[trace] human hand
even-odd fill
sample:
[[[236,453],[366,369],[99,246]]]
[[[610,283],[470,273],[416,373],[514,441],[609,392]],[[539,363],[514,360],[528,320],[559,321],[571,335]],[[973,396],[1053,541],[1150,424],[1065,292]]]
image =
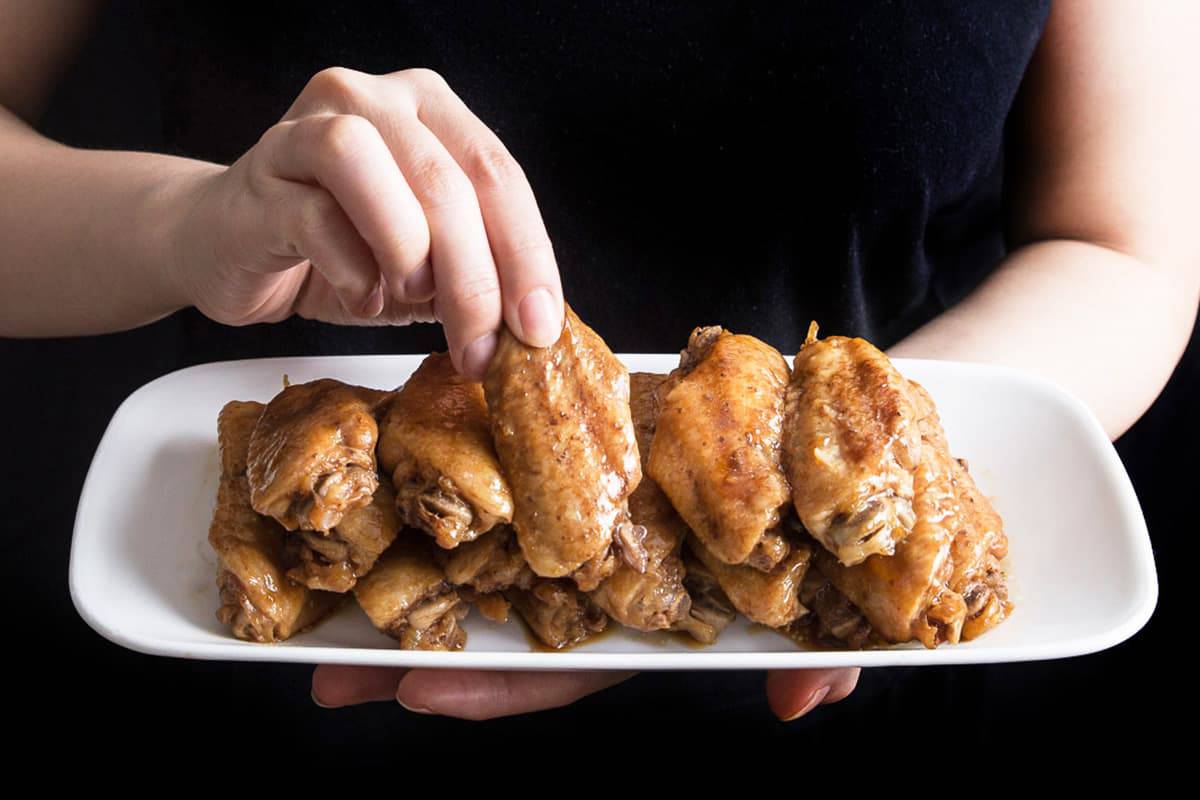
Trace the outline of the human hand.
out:
[[[190,302],[215,321],[234,325],[278,321],[294,314],[335,323],[403,325],[413,321],[442,321],[455,367],[469,377],[480,378],[491,357],[502,320],[522,341],[535,346],[551,345],[561,331],[563,311],[561,283],[551,246],[529,182],[507,149],[434,72],[417,69],[376,76],[333,67],[313,77],[284,117],[232,166],[195,176],[179,195],[181,206],[170,272]]]
[[[312,699],[323,707],[332,708],[376,701],[396,701],[411,711],[475,720],[496,718],[563,706],[632,677],[633,672],[499,672],[471,670],[402,669],[321,665],[313,672]],[[853,692],[860,672],[858,668],[813,670],[775,670],[767,674],[766,691],[771,710],[782,720],[791,721],[812,711],[817,705],[835,703]]]

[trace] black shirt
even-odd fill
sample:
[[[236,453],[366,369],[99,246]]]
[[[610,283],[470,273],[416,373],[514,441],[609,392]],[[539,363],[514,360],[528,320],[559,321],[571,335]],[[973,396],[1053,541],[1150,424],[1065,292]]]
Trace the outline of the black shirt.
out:
[[[811,317],[830,333],[865,335],[887,346],[962,297],[1005,255],[1001,221],[1004,134],[1013,100],[1047,14],[1048,0],[829,1],[786,5],[612,1],[602,3],[279,3],[114,3],[41,126],[48,134],[77,145],[158,150],[225,162],[238,158],[279,117],[316,70],[338,64],[377,73],[417,66],[434,68],[502,138],[529,174],[555,245],[568,299],[617,351],[661,352],[679,350],[695,325],[716,323],[763,338],[787,353],[795,350]],[[145,381],[185,365],[221,359],[294,354],[425,351],[443,346],[438,328],[347,329],[303,321],[231,330],[187,310],[139,331],[75,340],[0,343],[5,369],[23,389],[5,410],[10,426],[4,484],[17,503],[7,516],[15,532],[4,584],[38,614],[18,617],[14,633],[48,659],[87,663],[94,684],[118,686],[119,695],[87,694],[82,712],[100,720],[120,713],[147,724],[169,713],[195,718],[210,707],[203,692],[309,729],[318,723],[301,700],[307,671],[285,666],[242,667],[152,660],[116,649],[83,627],[65,595],[65,565],[75,498],[96,444],[116,404]],[[716,714],[765,721],[760,675],[646,676],[583,707],[617,704],[626,715],[658,709],[677,718]],[[972,716],[965,704],[981,704],[988,673],[928,669],[899,683],[920,702]],[[390,708],[319,720],[320,729],[359,738],[408,720]],[[851,702],[889,708],[877,690],[891,674],[874,670]],[[62,581],[48,582],[40,564],[59,564]]]

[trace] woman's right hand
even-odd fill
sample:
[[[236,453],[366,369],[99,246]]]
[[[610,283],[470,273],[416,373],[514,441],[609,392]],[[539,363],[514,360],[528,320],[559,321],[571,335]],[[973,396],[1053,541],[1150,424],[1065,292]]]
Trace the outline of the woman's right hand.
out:
[[[197,175],[178,195],[184,206],[173,240],[172,278],[193,305],[215,321],[235,325],[282,320],[293,314],[340,324],[400,324],[437,319],[443,323],[453,363],[467,377],[480,378],[493,353],[502,321],[522,340],[537,347],[552,344],[562,329],[563,309],[561,284],[551,245],[530,186],[515,158],[436,73],[416,68],[378,77],[334,67],[315,75],[280,122],[232,166]]]

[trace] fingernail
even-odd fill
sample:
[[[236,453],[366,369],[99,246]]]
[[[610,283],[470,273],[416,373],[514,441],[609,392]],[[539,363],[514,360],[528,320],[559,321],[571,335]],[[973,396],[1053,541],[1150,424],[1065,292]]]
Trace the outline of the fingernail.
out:
[[[397,698],[397,702],[406,710],[415,713],[428,715],[433,713],[430,709],[419,706],[410,706],[403,701]]]
[[[495,351],[497,344],[497,336],[495,332],[490,332],[478,338],[465,349],[463,357],[463,370],[466,376],[473,379],[481,379]]]
[[[519,317],[525,340],[530,344],[541,347],[552,345],[559,337],[562,330],[562,318],[552,295],[547,288],[537,288],[528,293],[519,305]]]
[[[315,690],[311,690],[310,693],[311,699],[314,704],[323,709],[330,709],[335,707],[327,705],[320,700],[316,694]]]
[[[404,286],[405,302],[420,302],[430,299],[434,294],[435,289],[433,272],[430,264],[426,261],[413,273],[406,280]]]
[[[377,316],[382,312],[384,304],[384,290],[382,282],[378,282],[372,292],[362,306],[360,314],[364,317],[369,318],[373,318]]]
[[[810,712],[822,702],[831,690],[831,686],[825,686],[813,693],[808,703],[802,708],[794,714],[782,720],[784,722],[789,722],[799,718]]]

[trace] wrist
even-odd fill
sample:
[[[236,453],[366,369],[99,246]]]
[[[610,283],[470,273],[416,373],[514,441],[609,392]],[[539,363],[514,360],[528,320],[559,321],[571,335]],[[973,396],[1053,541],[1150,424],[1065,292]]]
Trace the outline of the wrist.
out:
[[[195,304],[196,294],[194,277],[204,272],[202,260],[211,249],[203,247],[205,225],[201,217],[205,196],[211,191],[214,180],[227,169],[214,164],[180,159],[171,174],[165,176],[151,193],[149,218],[153,223],[157,236],[151,261],[165,299],[170,305],[169,313]]]

